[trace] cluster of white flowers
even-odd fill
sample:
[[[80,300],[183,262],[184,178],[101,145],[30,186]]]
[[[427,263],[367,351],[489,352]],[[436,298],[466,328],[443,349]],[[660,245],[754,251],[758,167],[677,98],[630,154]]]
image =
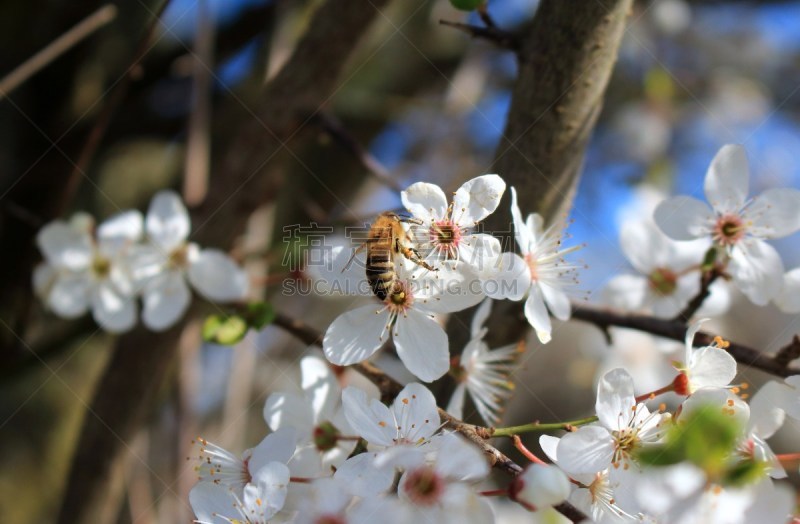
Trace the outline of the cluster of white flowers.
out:
[[[624,225],[619,242],[631,265],[645,277],[623,275],[611,280],[607,293],[610,302],[615,306],[631,310],[651,312],[655,316],[670,317],[679,313],[697,293],[700,285],[699,272],[706,263],[704,259],[710,248],[714,249],[712,264],[746,296],[756,305],[763,306],[772,301],[787,313],[800,313],[800,267],[784,274],[784,266],[779,254],[766,240],[784,237],[800,230],[800,191],[790,188],[773,188],[749,199],[749,170],[744,147],[737,145],[726,145],[714,156],[705,178],[704,191],[709,204],[688,196],[676,196],[661,202],[655,210],[653,217],[663,236],[649,223]],[[717,281],[711,288],[711,295],[704,305],[704,314],[722,314],[727,308],[724,284]]]
[[[93,218],[84,213],[75,214],[70,221],[56,220],[43,227],[38,234],[37,243],[45,261],[34,271],[33,283],[35,291],[49,309],[59,316],[67,318],[78,318],[91,309],[95,321],[106,331],[117,333],[131,329],[137,322],[137,300],[140,296],[143,304],[142,319],[147,328],[157,331],[165,330],[181,318],[192,300],[188,283],[205,298],[212,301],[227,302],[243,299],[248,291],[247,274],[226,254],[216,249],[203,249],[189,241],[191,227],[188,213],[179,196],[171,191],[161,191],[153,197],[146,216],[134,210],[119,213],[95,227]]]
[[[445,412],[461,420],[468,395],[483,421],[495,428],[515,387],[511,378],[525,341],[492,350],[485,340],[494,300],[524,301],[523,313],[543,345],[552,339],[551,317],[564,321],[573,314],[569,295],[579,267],[564,258],[581,246],[562,247],[564,221],[547,226],[535,212],[523,218],[515,189],[510,187],[510,211],[517,252],[504,252],[500,239],[479,230],[480,223],[498,209],[507,186],[499,175],[482,175],[463,184],[449,201],[440,187],[420,181],[403,191],[400,198],[410,217],[382,213],[384,231],[373,230],[363,247],[338,242],[308,274],[329,294],[362,295],[370,302],[340,314],[323,334],[321,355],[311,354],[300,360],[300,391],[271,393],[262,411],[271,432],[257,446],[238,455],[202,439],[197,440],[199,480],[189,497],[198,522],[208,524],[285,522],[308,523],[415,522],[494,522],[489,496],[502,496],[532,512],[570,502],[596,522],[712,523],[787,522],[795,504],[793,491],[774,480],[788,475],[767,442],[789,417],[800,420],[800,375],[766,383],[747,403],[746,385],[736,385],[737,364],[722,337],[696,348],[703,319],[688,325],[682,351],[612,332],[636,350],[616,352],[612,365],[600,366],[594,417],[549,426],[569,429],[561,436],[542,435],[538,443],[552,463],[548,465],[514,442],[532,464],[500,489],[488,478],[490,466],[481,450],[458,433],[444,430],[444,413],[426,385],[409,381],[388,406],[380,401],[380,392],[357,387],[333,368],[363,363],[390,342],[405,369],[422,382],[433,382],[449,372],[456,383]],[[778,251],[764,241],[800,231],[800,190],[774,189],[748,200],[748,164],[741,146],[724,146],[715,157],[704,181],[709,205],[689,197],[672,197],[657,206],[652,220],[622,226],[620,245],[638,275],[619,275],[609,281],[604,294],[608,306],[670,319],[682,334],[684,316],[718,316],[729,308],[729,281],[758,306],[773,302],[786,312],[800,313],[800,268],[785,273]],[[248,292],[248,277],[225,253],[191,244],[189,215],[177,194],[167,191],[156,194],[146,216],[127,210],[97,226],[83,214],[46,225],[36,238],[45,259],[33,275],[36,292],[55,314],[73,319],[91,309],[98,324],[112,333],[130,329],[137,321],[137,299],[142,298],[144,324],[154,330],[164,330],[183,316],[191,300],[190,286],[212,301],[240,301]],[[467,343],[457,358],[451,358],[449,338],[442,324],[448,315],[476,306]],[[694,424],[707,424],[725,420],[709,432],[699,454],[680,447]],[[519,426],[492,430],[503,436],[517,435]],[[663,394],[677,405],[650,404]]]
[[[199,481],[190,494],[190,501],[198,522],[213,524],[241,522],[255,524],[273,521],[305,523],[366,523],[375,521],[404,523],[418,521],[484,523],[493,521],[492,509],[475,488],[489,474],[489,465],[482,453],[459,435],[442,431],[435,399],[427,388],[417,383],[406,385],[389,408],[363,390],[349,385],[343,392],[324,358],[313,355],[302,359],[302,394],[274,393],[266,401],[264,412],[267,423],[274,431],[257,446],[239,457],[204,440],[199,441],[198,471]],[[359,440],[366,446],[357,454],[352,454]]]
[[[544,231],[542,218],[534,212],[523,221],[513,187],[511,209],[515,235],[521,254],[502,252],[500,240],[491,235],[474,231],[477,225],[497,209],[507,185],[498,175],[483,175],[465,183],[455,193],[450,205],[443,191],[435,184],[417,182],[401,193],[402,202],[411,216],[406,232],[433,271],[400,255],[393,260],[396,283],[379,308],[372,304],[353,309],[339,316],[328,328],[323,341],[324,354],[332,363],[343,366],[355,364],[371,358],[390,338],[405,367],[419,379],[428,382],[438,379],[450,370],[449,340],[436,316],[460,311],[475,305],[485,298],[519,300],[526,298],[525,314],[543,344],[549,342],[552,330],[550,314],[561,320],[569,319],[571,308],[566,289],[574,285],[576,267],[562,258],[574,249],[561,249],[563,224],[557,223]],[[312,273],[330,288],[354,291],[364,289],[366,260],[356,255],[361,272],[342,273],[350,254],[344,246],[338,246],[327,262],[328,271],[318,270]],[[479,341],[475,341],[462,358],[461,369],[495,373],[497,366],[485,363],[507,361],[513,355],[509,348],[491,352]],[[503,381],[487,375],[486,382],[476,384],[467,374],[461,377],[472,394],[477,396],[485,420],[494,421],[498,407],[496,399],[503,396],[497,388]],[[479,329],[473,328],[473,337],[477,337]]]
[[[654,413],[644,405],[650,398],[638,399],[633,395],[633,379],[625,369],[614,369],[603,376],[598,387],[596,407],[597,423],[583,426],[559,438],[547,435],[540,436],[540,445],[549,458],[578,485],[567,499],[597,522],[673,522],[690,523],[787,522],[795,506],[793,490],[772,480],[786,477],[786,473],[766,442],[782,425],[785,413],[797,418],[799,414],[798,376],[791,377],[784,383],[770,382],[755,395],[749,405],[736,394],[739,389],[729,384],[736,372],[735,364],[723,348],[714,345],[691,350],[692,332],[687,337],[689,367],[681,369],[675,381],[675,391],[688,396],[672,414],[664,411],[663,405]],[[736,420],[740,431],[737,437],[738,444],[720,461],[732,469],[745,461],[751,461],[757,473],[743,483],[725,482],[713,471],[706,471],[687,461],[663,467],[642,464],[637,457],[642,450],[663,443],[667,433],[702,408],[717,411]],[[721,362],[723,370],[712,369],[712,362]],[[686,386],[688,377],[693,386],[680,391],[680,384]]]

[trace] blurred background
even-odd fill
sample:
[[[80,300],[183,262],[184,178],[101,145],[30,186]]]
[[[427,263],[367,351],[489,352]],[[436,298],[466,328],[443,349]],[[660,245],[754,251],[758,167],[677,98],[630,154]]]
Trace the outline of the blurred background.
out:
[[[251,108],[264,104],[262,86],[286,61],[318,2],[311,0],[171,0],[138,66],[128,68],[160,2],[116,2],[116,17],[0,99],[0,203],[3,216],[2,278],[9,279],[35,262],[13,250],[14,221],[40,228],[43,208],[59,204],[64,215],[85,209],[101,220],[123,208],[145,208],[152,194],[165,186],[191,192],[185,174],[208,169],[209,160],[235,146],[232,132],[253,116]],[[580,296],[595,300],[610,277],[630,269],[617,244],[620,224],[649,214],[658,201],[673,192],[702,197],[702,178],[717,149],[725,143],[744,143],[751,163],[751,195],[770,187],[800,187],[800,2],[645,0],[635,3],[573,208],[569,243],[588,245],[576,257],[589,266],[581,274]],[[442,20],[478,23],[477,17],[454,10],[446,0],[391,3],[361,43],[340,87],[325,109],[391,173],[392,184],[372,175],[321,128],[318,141],[292,150],[297,162],[283,163],[284,195],[252,216],[248,235],[234,253],[259,279],[253,297],[264,296],[279,309],[323,330],[351,302],[281,295],[281,281],[292,277],[281,264],[303,251],[284,241],[285,225],[355,226],[401,204],[396,189],[424,179],[449,190],[489,169],[504,126],[517,62],[512,54],[438,23]],[[197,320],[182,332],[180,357],[163,386],[147,426],[127,446],[127,459],[115,467],[116,498],[110,506],[108,522],[190,522],[187,494],[196,478],[188,458],[198,435],[239,452],[258,443],[267,430],[260,411],[269,392],[296,388],[296,362],[306,347],[272,326],[231,348],[202,344]],[[0,522],[31,523],[55,520],[77,436],[98,379],[115,339],[97,329],[90,319],[66,321],[51,317],[32,297],[4,296],[0,309],[3,345],[0,390]],[[593,383],[601,370],[618,365],[645,366],[655,376],[643,378],[642,390],[663,385],[676,346],[641,335],[615,331],[616,348],[609,348],[598,329],[575,322],[556,326],[553,343],[545,347],[531,340],[517,375],[519,385],[505,417],[505,423],[561,420],[590,413],[594,403]],[[85,0],[5,0],[0,7],[0,78],[104,4]],[[755,308],[732,289],[730,311],[710,327],[724,337],[771,352],[786,344],[800,329],[800,319],[771,307]],[[489,0],[488,9],[500,28],[520,29],[536,14],[536,0]],[[111,94],[122,97],[92,159],[83,164],[79,155]],[[800,246],[795,235],[775,242],[788,269],[800,266]],[[790,418],[775,442],[775,451],[795,451],[800,426]],[[48,180],[69,176],[78,166],[83,171],[68,198],[48,190]],[[758,385],[768,377],[742,366],[741,379]],[[23,308],[25,323],[5,321]],[[113,87],[128,75],[130,80],[123,93]],[[198,68],[191,53],[201,55],[208,68]]]

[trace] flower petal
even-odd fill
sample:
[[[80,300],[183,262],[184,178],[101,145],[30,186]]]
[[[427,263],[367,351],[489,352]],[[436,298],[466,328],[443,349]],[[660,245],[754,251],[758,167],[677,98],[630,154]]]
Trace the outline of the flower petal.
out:
[[[800,191],[790,188],[771,188],[756,197],[744,213],[744,217],[752,221],[753,225],[749,230],[754,235],[763,238],[778,238],[786,236],[800,230]]]
[[[337,470],[333,478],[340,482],[354,495],[366,498],[376,497],[386,492],[392,486],[395,475],[394,468],[386,467],[376,467],[374,463],[377,454],[373,452],[365,452],[347,459]]]
[[[493,236],[488,234],[479,233],[469,235],[463,238],[459,246],[459,260],[470,266],[479,273],[485,272],[497,258],[500,254],[502,250],[500,240]]]
[[[376,315],[377,306],[373,304],[361,307],[345,312],[335,319],[328,328],[323,339],[323,350],[327,359],[334,364],[342,366],[351,365],[368,359],[382,346],[386,339],[385,332],[388,321],[388,310]]]
[[[418,383],[411,383],[406,386],[395,399],[392,405],[391,411],[397,424],[398,433],[405,436],[414,443],[428,439],[439,429],[440,421],[436,400],[431,392],[424,386]]]
[[[778,308],[785,313],[794,314],[800,313],[800,267],[788,271],[784,276],[784,282],[780,294],[774,300]]]
[[[447,452],[437,454],[435,466],[436,471],[444,477],[451,480],[470,482],[485,478],[489,474],[490,468],[483,454],[475,445],[470,443],[458,433],[449,433],[442,436],[439,443],[441,449]]]
[[[342,400],[345,416],[353,430],[372,445],[389,446],[393,445],[396,432],[393,415],[389,408],[376,399],[369,399],[363,390],[351,386],[346,388],[342,394]]]
[[[754,238],[747,238],[737,243],[733,250],[729,267],[729,271],[736,286],[747,296],[750,301],[759,306],[764,306],[781,292],[784,271],[782,261],[777,251],[764,241]]]
[[[541,343],[546,344],[552,339],[551,334],[552,328],[550,318],[544,300],[542,293],[538,285],[533,285],[530,289],[530,294],[525,303],[524,309],[525,315],[530,325],[534,328]]]
[[[542,292],[544,300],[553,316],[560,320],[565,321],[569,319],[571,315],[571,305],[568,296],[562,290],[545,283],[546,282],[538,282]]]
[[[649,221],[641,221],[637,222],[625,222],[620,228],[619,243],[623,253],[636,271],[645,275],[649,273],[659,265],[655,260],[656,253],[660,251],[659,240],[663,239],[661,231]]]
[[[257,523],[266,522],[282,508],[284,504],[290,479],[290,472],[287,466],[278,462],[270,462],[254,472],[252,481],[244,487],[243,502],[248,513],[247,517]]]
[[[281,427],[268,435],[253,449],[248,464],[248,468],[253,477],[258,473],[260,469],[270,463],[277,462],[285,465],[291,459],[295,452],[297,439],[297,431],[291,427]]]
[[[59,316],[66,318],[76,318],[82,315],[88,310],[90,298],[90,282],[88,278],[85,274],[74,274],[70,273],[57,276],[50,290],[47,303],[50,309]]]
[[[561,503],[571,494],[570,481],[561,469],[551,466],[534,463],[527,467],[520,477],[522,488],[516,496],[517,499],[525,502],[537,508],[543,508]]]
[[[484,325],[488,319],[492,308],[492,300],[488,298],[483,300],[473,314],[471,325],[470,334],[472,339],[479,339],[483,338],[484,330]]]
[[[97,229],[97,237],[100,248],[103,253],[109,256],[117,254],[120,250],[130,246],[134,243],[140,240],[143,234],[143,216],[137,211],[127,211],[118,214],[110,218],[99,225]]]
[[[592,473],[597,473],[609,467],[614,455],[614,442],[612,436],[606,428],[598,426],[583,426],[576,431],[563,436],[558,444],[557,453],[560,467],[569,474]]]
[[[456,192],[453,198],[453,216],[455,223],[463,227],[470,227],[481,221],[496,210],[504,193],[506,185],[502,178],[494,173],[477,177],[464,183]]]
[[[198,259],[191,264],[188,270],[188,278],[195,289],[208,300],[223,302],[233,301],[241,299],[246,295],[248,288],[248,278],[246,272],[224,252],[214,249],[205,249],[199,253]]]
[[[463,419],[463,409],[465,401],[466,385],[463,383],[458,383],[454,389],[445,411],[457,419]]]
[[[437,272],[431,272],[421,268],[415,271],[409,280],[414,298],[413,308],[423,312],[438,313],[449,313],[459,311],[478,304],[485,296],[477,273],[472,267],[462,262],[442,264]]]
[[[735,359],[723,349],[712,347],[704,347],[694,351],[690,368],[689,377],[692,389],[699,389],[705,387],[716,387],[721,388],[729,385],[731,381],[735,378],[737,370],[737,365]]]
[[[36,239],[38,246],[48,263],[58,268],[63,268],[75,271],[86,269],[90,265],[93,255],[93,243],[89,234],[79,230],[60,220],[45,225],[38,233]]]
[[[300,361],[301,373],[301,386],[313,412],[315,421],[320,422],[325,420],[332,421],[341,396],[341,391],[338,382],[329,365],[323,358],[315,355],[308,355]]]
[[[286,427],[291,427],[295,428],[301,437],[309,437],[314,426],[314,422],[312,410],[305,398],[295,394],[283,392],[277,392],[269,395],[265,403],[263,410],[264,419],[269,427],[274,431]]]
[[[159,247],[166,252],[171,251],[187,240],[189,235],[191,226],[188,213],[179,195],[172,190],[165,190],[157,193],[151,201],[145,221],[146,230],[151,240]]]
[[[417,182],[401,192],[401,199],[404,206],[414,217],[428,223],[442,219],[446,216],[448,204],[446,196],[439,186],[429,183],[421,182]]]
[[[558,463],[557,452],[557,448],[561,438],[548,435],[541,435],[539,439],[539,443],[542,450],[553,463]]]
[[[155,331],[161,331],[165,330],[177,322],[185,313],[191,301],[191,294],[182,274],[176,271],[170,271],[159,275],[151,280],[146,286],[143,293],[143,305],[142,320],[147,327]]]
[[[634,394],[633,380],[628,372],[620,367],[606,373],[599,382],[595,409],[600,423],[610,430],[619,430],[627,426],[633,415],[632,409],[636,404]]]
[[[511,210],[515,236],[517,243],[523,255],[527,255],[535,245],[536,240],[535,235],[535,231],[531,231],[528,226],[523,220],[517,201],[517,195],[514,187],[511,187],[511,193],[512,197]]]
[[[706,198],[715,211],[723,214],[738,211],[745,203],[749,189],[749,170],[747,158],[744,146],[730,144],[722,147],[713,159],[705,177],[704,188]]]
[[[362,249],[356,253],[360,246],[350,239],[342,237],[327,238],[319,256],[315,258],[311,252],[305,271],[314,282],[314,288],[321,296],[368,295],[372,293],[366,280],[366,249]]]
[[[93,316],[96,322],[107,331],[113,333],[121,333],[129,330],[135,325],[137,318],[137,312],[135,299],[123,296],[116,292],[108,283],[104,283],[97,286],[92,294],[92,306]]]
[[[421,380],[428,382],[438,379],[449,370],[449,353],[448,338],[443,328],[436,322],[426,315],[414,309],[409,309],[405,316],[398,316],[394,330],[393,338],[398,355],[407,369]]]
[[[789,388],[784,384],[774,381],[770,381],[760,387],[758,391],[752,398],[750,403],[751,415],[748,424],[749,431],[764,439],[770,438],[783,425],[785,418],[785,413],[782,407]]]
[[[661,202],[654,211],[654,219],[662,231],[670,238],[683,241],[696,239],[707,234],[714,219],[711,209],[704,203],[694,198],[686,196],[676,196]]]
[[[603,302],[615,308],[621,309],[626,311],[637,310],[643,306],[647,294],[648,284],[647,279],[637,275],[617,275],[610,280],[602,292]]]
[[[500,255],[484,274],[482,287],[487,296],[496,300],[507,299],[518,301],[522,299],[531,287],[531,279],[530,270],[524,259],[515,253],[505,252]]]
[[[191,490],[189,494],[189,501],[196,518],[196,521],[211,524],[228,524],[231,518],[239,518],[240,516],[236,507],[236,500],[232,492],[228,486],[211,482],[198,482]]]

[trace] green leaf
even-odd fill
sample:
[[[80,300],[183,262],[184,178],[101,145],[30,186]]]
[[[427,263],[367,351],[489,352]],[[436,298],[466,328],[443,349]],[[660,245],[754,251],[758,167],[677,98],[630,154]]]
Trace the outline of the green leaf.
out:
[[[215,342],[216,333],[217,333],[224,321],[223,317],[219,315],[210,315],[205,320],[202,327],[202,337],[205,342]]]
[[[231,316],[224,321],[218,330],[215,337],[218,343],[224,345],[232,345],[242,340],[248,331],[248,325],[245,320],[238,316]]]
[[[736,487],[740,487],[752,484],[762,479],[766,476],[766,471],[767,467],[766,463],[748,459],[734,464],[724,473],[722,485]]]
[[[451,5],[457,9],[465,11],[473,11],[483,4],[485,0],[450,0]]]
[[[704,256],[703,261],[701,265],[701,270],[705,272],[713,269],[716,261],[717,255],[717,249],[713,246],[707,250]]]
[[[257,331],[269,325],[274,321],[276,315],[273,307],[270,303],[264,302],[255,302],[247,304],[247,319],[250,326]]]
[[[242,340],[246,334],[249,328],[248,324],[242,317],[235,315],[210,315],[205,321],[203,325],[202,332],[203,339],[207,342],[225,345],[232,345]]]
[[[652,466],[664,466],[686,461],[690,462],[701,468],[712,478],[718,478],[728,467],[742,429],[734,418],[722,412],[718,406],[708,405],[697,409],[674,425],[667,433],[663,444],[645,448],[638,453],[639,460],[644,464]]]

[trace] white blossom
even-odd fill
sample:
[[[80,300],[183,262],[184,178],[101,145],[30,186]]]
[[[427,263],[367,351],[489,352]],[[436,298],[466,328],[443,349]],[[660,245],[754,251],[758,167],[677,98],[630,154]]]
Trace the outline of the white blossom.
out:
[[[500,252],[500,241],[491,235],[474,232],[475,227],[490,214],[494,212],[499,204],[506,187],[505,183],[499,175],[490,174],[477,177],[466,182],[454,193],[452,203],[448,205],[447,198],[439,186],[430,183],[420,182],[413,184],[400,194],[404,205],[414,218],[422,222],[421,226],[411,228],[412,235],[418,242],[421,251],[430,261],[443,260],[460,260],[478,268],[494,255]]]
[[[268,435],[254,448],[246,450],[240,457],[225,449],[204,439],[198,439],[199,450],[198,461],[195,470],[201,483],[206,482],[222,485],[240,495],[246,485],[263,466],[275,462],[286,465],[295,453],[296,432],[292,427],[284,427]]]
[[[394,478],[394,468],[382,463],[380,452],[395,447],[414,447],[429,442],[434,433],[439,430],[441,423],[435,399],[430,391],[421,384],[413,383],[406,386],[395,399],[391,407],[386,406],[376,399],[369,399],[364,391],[351,386],[345,389],[342,396],[345,416],[353,431],[369,443],[369,451],[350,458],[337,470],[335,477],[349,485],[354,492],[360,495],[382,493],[390,487]]]
[[[408,522],[453,522],[482,524],[495,522],[491,508],[484,498],[476,493],[470,484],[485,478],[489,472],[489,467],[481,451],[457,433],[450,433],[440,437],[437,446],[438,451],[432,461],[428,461],[420,450],[415,448],[406,448],[400,451],[405,456],[398,459],[406,465],[398,486],[398,496],[406,505]]]
[[[686,196],[673,197],[663,202],[656,208],[654,217],[660,228],[669,236],[677,240],[692,240],[698,238],[709,238],[727,254],[729,261],[727,269],[734,282],[753,303],[763,306],[779,295],[783,281],[783,264],[777,251],[763,240],[786,236],[800,229],[800,191],[790,188],[770,189],[755,197],[748,199],[749,171],[744,147],[736,145],[725,145],[715,156],[705,178],[705,194],[711,207],[694,198]]]
[[[189,241],[191,227],[189,215],[179,196],[171,191],[162,191],[154,196],[145,219],[148,243],[138,247],[133,258],[134,270],[137,280],[141,282],[143,297],[143,321],[150,329],[158,331],[165,330],[179,320],[187,309],[191,301],[191,294],[187,281],[206,299],[218,302],[229,302],[243,299],[248,289],[248,279],[246,273],[225,253],[216,249],[202,249],[196,244]]]
[[[59,220],[49,223],[40,230],[36,238],[37,244],[46,261],[35,270],[33,278],[34,289],[54,313],[65,318],[77,318],[90,309],[96,322],[107,331],[117,333],[129,330],[137,322],[136,291],[127,259],[131,248],[142,236],[142,216],[134,210],[119,214],[102,223],[93,235],[93,220],[86,214],[75,215],[70,222]]]
[[[638,517],[622,509],[618,504],[614,489],[631,490],[632,486],[626,485],[622,487],[620,481],[610,479],[608,469],[593,474],[579,473],[566,470],[559,460],[558,453],[558,446],[561,439],[550,435],[542,435],[539,440],[540,446],[549,459],[580,485],[569,494],[568,501],[589,516],[595,523],[604,524],[639,521]]]
[[[434,273],[422,268],[408,269],[398,268],[401,272],[381,306],[365,305],[346,312],[337,317],[328,328],[323,339],[323,350],[329,361],[340,366],[352,365],[368,359],[389,339],[393,339],[398,355],[408,370],[421,380],[429,382],[439,378],[447,372],[450,366],[448,337],[441,325],[432,318],[432,314],[458,311],[476,304],[483,297],[476,275],[467,267],[457,262],[452,268],[444,266]]]
[[[625,497],[641,472],[641,468],[634,456],[637,450],[660,441],[663,435],[663,423],[670,418],[668,414],[651,413],[644,404],[636,402],[633,391],[633,380],[624,369],[615,369],[606,374],[598,386],[596,409],[599,424],[582,426],[574,432],[566,434],[558,443],[557,454],[560,466],[570,473],[595,474],[608,470],[611,480],[620,483],[624,487],[616,489],[618,504],[628,513],[637,512],[632,497]]]
[[[639,222],[626,222],[620,230],[620,247],[631,264],[641,275],[624,274],[614,277],[607,285],[604,292],[607,301],[613,306],[627,311],[650,312],[656,317],[671,318],[678,314],[700,290],[700,275],[699,266],[710,243],[704,239],[691,242],[677,242],[664,235],[650,220]],[[721,314],[729,306],[725,285],[721,280],[713,283],[710,290],[710,294],[700,314]],[[708,304],[714,306],[711,313],[708,309]]]
[[[690,395],[703,388],[726,388],[736,376],[737,368],[736,360],[725,350],[728,343],[717,336],[711,345],[696,349],[693,346],[694,337],[707,319],[701,319],[691,325],[686,334],[685,341],[685,361],[673,363],[680,374],[675,381],[675,392],[681,395]]]
[[[277,392],[270,395],[264,405],[264,417],[269,427],[275,431],[285,427],[293,428],[297,431],[298,449],[290,465],[292,472],[301,476],[310,477],[331,472],[331,468],[339,467],[353,450],[356,444],[352,437],[348,439],[337,439],[339,435],[349,436],[350,426],[345,419],[341,405],[341,390],[336,377],[325,360],[315,355],[310,355],[303,358],[300,363],[302,396],[292,393]]]
[[[241,495],[226,485],[209,482],[200,482],[191,489],[189,496],[189,501],[197,518],[196,522],[203,524],[267,524],[283,507],[286,497],[290,476],[287,466],[278,462],[270,462],[259,469],[244,487]]]
[[[509,377],[515,366],[515,362],[522,349],[521,344],[514,344],[491,350],[483,340],[488,330],[484,325],[491,311],[491,299],[485,299],[474,314],[471,326],[471,338],[460,355],[458,368],[454,373],[458,382],[447,407],[447,412],[459,419],[463,419],[463,408],[466,392],[470,395],[482,419],[489,425],[497,425],[506,403],[513,393],[514,386]]]

